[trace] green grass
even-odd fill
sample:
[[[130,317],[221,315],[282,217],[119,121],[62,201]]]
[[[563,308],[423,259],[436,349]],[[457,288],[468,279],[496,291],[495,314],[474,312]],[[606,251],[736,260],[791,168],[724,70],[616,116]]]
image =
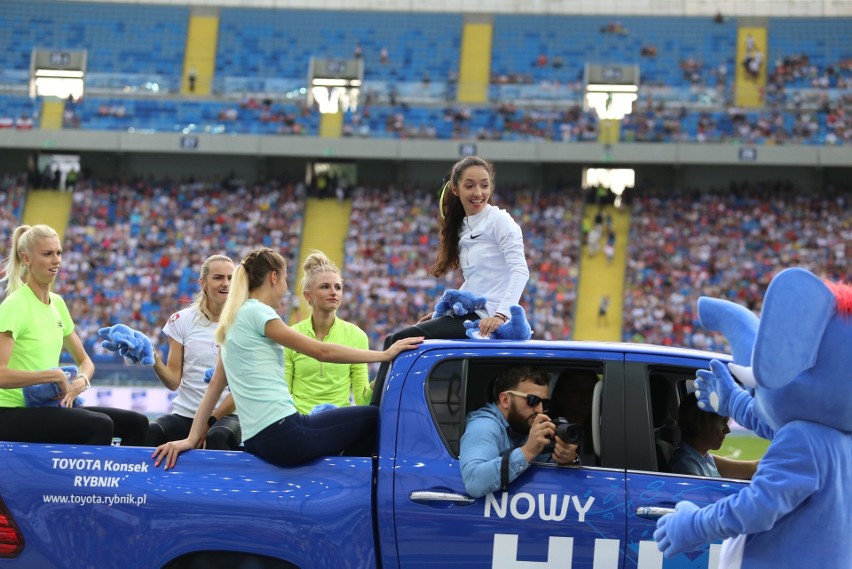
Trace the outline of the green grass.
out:
[[[733,459],[744,460],[753,460],[762,458],[770,442],[751,434],[733,435],[727,436],[723,445],[718,451],[712,451],[716,454]]]

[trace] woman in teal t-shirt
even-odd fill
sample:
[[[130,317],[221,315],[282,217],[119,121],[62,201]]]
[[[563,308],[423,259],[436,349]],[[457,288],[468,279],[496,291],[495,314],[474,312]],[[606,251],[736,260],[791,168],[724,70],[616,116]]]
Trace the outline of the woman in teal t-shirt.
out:
[[[0,305],[0,441],[109,445],[115,436],[121,437],[123,445],[144,446],[148,423],[147,417],[133,411],[104,407],[71,407],[76,397],[88,388],[95,367],[74,330],[74,323],[62,298],[50,291],[61,266],[62,249],[57,232],[47,225],[22,226],[15,230],[6,269],[6,297]],[[25,407],[23,388],[29,385],[56,383],[60,397],[58,406],[42,407]],[[70,382],[58,365],[62,349],[67,350],[77,365],[78,373]]]
[[[152,454],[157,467],[165,458],[165,468],[172,468],[180,452],[196,448],[204,432],[204,427],[216,401],[227,384],[230,388],[240,415],[245,449],[271,463],[284,466],[301,464],[322,456],[344,453],[358,454],[370,451],[374,445],[378,408],[373,406],[341,407],[310,416],[299,414],[284,380],[284,355],[282,347],[288,347],[324,362],[341,363],[362,363],[390,361],[402,351],[416,348],[424,338],[418,337],[400,340],[384,351],[363,350],[341,345],[321,342],[295,331],[284,323],[276,312],[287,289],[285,259],[277,252],[267,247],[251,252],[235,269],[230,292],[221,315],[215,339],[222,346],[214,375],[196,414],[190,434],[186,439],[163,444]]]

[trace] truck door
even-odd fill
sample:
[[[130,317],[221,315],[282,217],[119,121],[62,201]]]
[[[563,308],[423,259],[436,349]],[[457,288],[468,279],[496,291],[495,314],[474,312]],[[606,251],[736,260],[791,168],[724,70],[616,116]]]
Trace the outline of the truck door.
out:
[[[500,568],[620,569],[624,559],[625,503],[625,480],[623,466],[623,398],[621,386],[624,355],[614,352],[573,352],[568,350],[492,349],[478,347],[459,357],[459,350],[427,354],[429,374],[426,380],[413,381],[411,372],[401,395],[393,483],[397,563],[402,568],[453,566]],[[601,429],[589,435],[588,461],[581,467],[557,467],[551,464],[534,465],[512,483],[508,493],[496,492],[474,500],[467,494],[461,477],[458,454],[465,414],[487,403],[492,380],[502,368],[520,363],[547,367],[554,383],[572,366],[595,371],[597,378],[594,397]]]
[[[673,509],[678,501],[687,500],[699,506],[709,505],[738,490],[746,483],[727,479],[677,475],[667,472],[667,460],[679,441],[678,403],[690,388],[697,369],[709,367],[709,360],[695,359],[644,354],[627,354],[625,367],[625,398],[632,403],[626,408],[627,434],[627,543],[625,569],[717,569],[719,561],[720,543],[710,544],[671,559],[664,559],[653,538],[660,513],[653,508]]]

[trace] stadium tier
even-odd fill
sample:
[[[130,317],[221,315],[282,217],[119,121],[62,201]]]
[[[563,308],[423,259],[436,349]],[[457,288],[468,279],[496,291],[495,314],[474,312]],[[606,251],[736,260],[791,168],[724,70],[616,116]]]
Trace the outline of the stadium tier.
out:
[[[845,111],[852,103],[848,87],[852,74],[852,50],[847,39],[852,28],[851,18],[764,18],[756,25],[750,19],[659,16],[602,16],[498,14],[489,17],[492,39],[489,59],[481,63],[490,71],[487,101],[461,104],[456,99],[466,22],[464,14],[411,13],[386,11],[216,8],[216,35],[210,93],[181,98],[181,82],[188,65],[191,8],[136,4],[11,0],[0,5],[0,26],[9,31],[0,42],[0,127],[9,127],[27,116],[37,129],[41,101],[27,98],[32,49],[86,50],[86,95],[80,102],[66,104],[63,127],[88,130],[267,135],[282,134],[319,135],[321,116],[307,99],[307,77],[310,58],[361,59],[365,67],[359,107],[344,114],[340,135],[379,138],[596,141],[602,136],[592,111],[583,110],[583,79],[587,64],[637,66],[639,70],[639,99],[616,135],[620,142],[717,142],[841,144],[852,140],[852,127]],[[758,57],[766,82],[757,86],[764,107],[743,109],[737,104],[736,81],[742,66],[740,36],[755,25],[766,33],[765,52]]]
[[[185,7],[127,4],[9,0],[0,4],[0,26],[4,31],[0,40],[0,68],[21,72],[29,72],[32,50],[36,48],[50,50],[87,50],[87,82],[90,78],[96,86],[123,88],[128,83],[141,86],[148,82],[160,82],[164,90],[180,76],[186,40],[189,9]]]
[[[413,14],[409,13],[225,8],[220,12],[220,27],[216,66],[216,74],[221,80],[223,90],[244,82],[262,82],[269,79],[301,81],[303,87],[310,58],[351,58],[358,47],[365,62],[365,81],[419,82],[426,78],[444,82],[450,71],[456,69],[461,38],[462,14]],[[383,48],[387,53],[386,61],[382,57]]]
[[[636,65],[641,67],[641,83],[648,85],[660,85],[672,87],[688,87],[695,82],[682,72],[681,63],[688,60],[703,62],[700,79],[710,85],[713,71],[721,64],[732,68],[735,62],[737,26],[735,19],[719,25],[708,18],[694,17],[630,17],[523,15],[497,15],[494,20],[495,47],[493,53],[492,78],[520,78],[532,83],[549,82],[576,83],[582,81],[586,63]]]
[[[483,108],[454,105],[444,107],[370,106],[344,114],[342,133],[343,137],[409,139],[597,142],[599,137],[598,120],[594,113],[577,106],[564,109],[520,108],[510,104]],[[274,102],[267,104],[252,99],[238,102],[88,97],[65,107],[64,127],[88,130],[263,135],[319,135],[320,114],[302,104]],[[742,142],[751,144],[790,143],[817,145],[846,143],[852,140],[852,123],[842,103],[818,108],[789,111],[774,109],[748,111],[735,107],[720,111],[690,110],[684,107],[640,107],[622,121],[619,130],[619,142]],[[38,117],[38,105],[24,95],[0,95],[0,128],[38,128],[30,119]]]

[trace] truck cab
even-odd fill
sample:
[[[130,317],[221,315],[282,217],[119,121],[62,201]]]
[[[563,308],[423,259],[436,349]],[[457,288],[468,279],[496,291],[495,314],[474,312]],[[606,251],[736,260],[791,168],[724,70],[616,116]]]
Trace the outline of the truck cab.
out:
[[[744,482],[669,474],[665,462],[678,441],[677,406],[698,369],[708,367],[710,358],[729,359],[720,354],[635,344],[530,341],[521,343],[493,342],[430,342],[418,354],[397,361],[383,404],[382,418],[398,417],[396,429],[381,429],[381,447],[393,446],[397,453],[380,453],[379,486],[393,484],[393,509],[379,508],[382,551],[397,553],[391,566],[420,567],[440,563],[507,569],[511,568],[562,567],[606,569],[662,569],[664,561],[653,540],[658,508],[673,508],[678,501],[689,500],[704,506],[738,490]],[[494,399],[493,382],[502,369],[521,363],[547,370],[551,377],[551,418],[561,415],[586,427],[581,450],[582,464],[576,468],[537,463],[512,483],[509,490],[474,500],[466,495],[459,468],[459,442],[465,427],[465,415]],[[718,565],[718,543],[665,562],[665,568],[706,568]],[[396,381],[399,377],[425,374],[425,381]],[[412,413],[424,404],[429,413]]]

